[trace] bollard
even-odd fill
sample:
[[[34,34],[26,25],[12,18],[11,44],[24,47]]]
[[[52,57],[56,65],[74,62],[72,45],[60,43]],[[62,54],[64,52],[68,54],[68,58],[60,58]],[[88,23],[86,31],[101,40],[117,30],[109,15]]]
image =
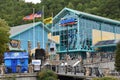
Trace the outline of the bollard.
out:
[[[67,66],[65,66],[65,74],[67,74]]]
[[[74,74],[76,74],[76,65],[74,68],[74,71],[75,69]]]

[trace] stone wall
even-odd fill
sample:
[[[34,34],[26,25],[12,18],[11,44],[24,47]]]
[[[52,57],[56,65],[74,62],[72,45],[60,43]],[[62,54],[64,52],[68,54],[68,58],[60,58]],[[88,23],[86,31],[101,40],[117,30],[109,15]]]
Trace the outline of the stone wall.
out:
[[[0,80],[9,80],[7,79],[12,80],[37,80],[36,76],[37,78],[37,73],[17,73],[13,74],[8,74],[0,75]]]

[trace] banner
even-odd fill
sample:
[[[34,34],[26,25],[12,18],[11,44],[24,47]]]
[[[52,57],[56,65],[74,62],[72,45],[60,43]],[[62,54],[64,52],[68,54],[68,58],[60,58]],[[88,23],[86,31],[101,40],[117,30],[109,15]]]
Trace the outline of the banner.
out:
[[[52,23],[52,17],[50,17],[45,19],[42,21],[46,24],[48,24]]]

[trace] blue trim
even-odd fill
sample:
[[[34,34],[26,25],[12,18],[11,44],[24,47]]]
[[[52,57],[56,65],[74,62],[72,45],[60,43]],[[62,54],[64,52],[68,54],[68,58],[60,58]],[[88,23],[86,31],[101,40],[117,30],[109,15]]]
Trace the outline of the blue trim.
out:
[[[93,50],[89,50],[79,49],[77,50],[70,50],[67,52],[71,53],[72,52],[87,52],[85,51],[91,52],[95,52]],[[63,50],[65,51],[57,51],[57,53],[66,53],[67,51],[67,50]]]

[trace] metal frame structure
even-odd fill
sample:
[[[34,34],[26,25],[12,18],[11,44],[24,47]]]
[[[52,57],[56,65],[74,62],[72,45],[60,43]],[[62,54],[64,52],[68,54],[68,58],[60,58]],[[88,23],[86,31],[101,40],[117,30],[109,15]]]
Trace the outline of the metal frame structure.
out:
[[[112,39],[118,39],[116,35],[116,34],[120,34],[120,21],[118,21],[102,17],[86,13],[71,9],[67,8],[65,8],[62,10],[54,17],[53,22],[53,28],[52,26],[53,34],[54,36],[59,35],[60,37],[60,46],[57,53],[58,53],[62,56],[65,54],[63,53],[71,54],[69,55],[74,54],[76,56],[80,54],[81,56],[82,54],[83,57],[87,55],[83,53],[89,52],[93,52],[95,51],[93,45],[94,47],[93,42],[93,38],[92,31],[93,29],[98,30],[101,32],[100,37],[101,35],[101,39],[102,41],[102,36],[105,35],[101,33],[103,32],[101,31],[110,32],[114,34],[114,38]],[[66,19],[64,20],[68,19],[71,19],[72,18],[76,19],[76,24],[69,25],[65,25],[68,24],[70,20],[62,22],[63,23],[67,23],[63,25],[61,25],[61,21],[61,20]],[[62,53],[64,54],[61,54]]]

